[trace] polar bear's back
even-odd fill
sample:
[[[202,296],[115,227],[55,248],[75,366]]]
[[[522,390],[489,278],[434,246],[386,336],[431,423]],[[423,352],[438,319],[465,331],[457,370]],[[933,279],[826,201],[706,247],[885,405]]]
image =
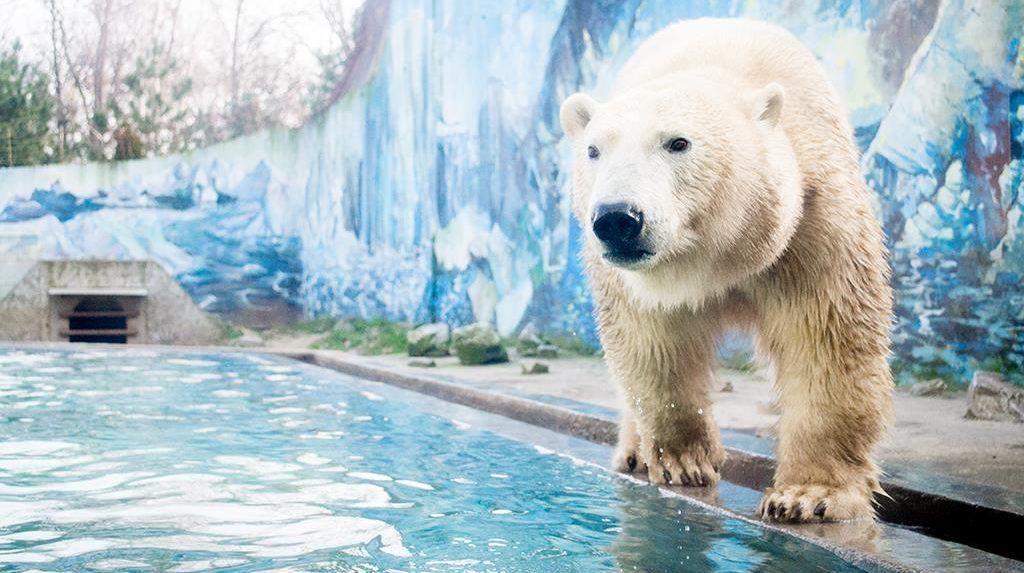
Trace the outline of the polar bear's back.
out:
[[[752,90],[774,81],[785,89],[782,124],[796,152],[805,180],[811,182],[836,171],[857,171],[857,153],[845,112],[835,91],[817,60],[807,47],[786,30],[775,25],[751,20],[706,18],[679,22],[662,29],[644,42],[624,65],[614,86],[613,97],[640,85],[689,69],[713,67],[725,69],[737,77]]]

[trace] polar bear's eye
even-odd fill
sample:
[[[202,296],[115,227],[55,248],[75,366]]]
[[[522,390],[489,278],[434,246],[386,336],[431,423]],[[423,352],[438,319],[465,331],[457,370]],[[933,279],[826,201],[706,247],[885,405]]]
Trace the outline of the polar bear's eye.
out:
[[[587,150],[588,157],[592,159],[599,158],[600,152],[594,145],[590,145]]]
[[[675,138],[666,143],[665,148],[669,151],[673,153],[681,153],[687,151],[690,147],[690,141],[684,138],[678,137],[680,138]]]

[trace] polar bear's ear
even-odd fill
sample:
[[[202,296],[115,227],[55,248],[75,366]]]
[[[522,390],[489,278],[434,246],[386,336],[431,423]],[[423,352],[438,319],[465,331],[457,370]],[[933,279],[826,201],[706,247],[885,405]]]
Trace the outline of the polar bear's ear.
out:
[[[782,86],[773,82],[751,93],[748,97],[755,119],[763,122],[771,128],[777,126],[780,120],[785,96]]]
[[[593,116],[597,106],[597,102],[589,96],[583,93],[574,93],[565,100],[560,109],[560,123],[565,133],[572,139],[576,138],[586,127],[589,123]]]

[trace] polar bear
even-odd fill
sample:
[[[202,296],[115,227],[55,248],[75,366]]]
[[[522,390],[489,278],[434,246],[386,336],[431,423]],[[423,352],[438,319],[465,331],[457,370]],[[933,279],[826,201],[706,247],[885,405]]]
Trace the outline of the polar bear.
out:
[[[725,457],[708,396],[717,339],[731,326],[750,331],[774,380],[782,410],[774,485],[764,493],[759,509],[762,519],[793,522],[841,520],[874,516],[873,494],[881,491],[871,451],[886,429],[891,407],[892,381],[888,363],[892,299],[883,233],[858,166],[858,153],[840,101],[811,52],[785,30],[770,24],[744,20],[702,19],[673,24],[649,38],[624,65],[608,102],[600,103],[581,92],[568,97],[561,107],[560,122],[573,147],[572,210],[585,229],[584,258],[597,309],[599,331],[609,368],[625,400],[614,464],[621,471],[644,470],[651,482],[701,486],[716,484]]]

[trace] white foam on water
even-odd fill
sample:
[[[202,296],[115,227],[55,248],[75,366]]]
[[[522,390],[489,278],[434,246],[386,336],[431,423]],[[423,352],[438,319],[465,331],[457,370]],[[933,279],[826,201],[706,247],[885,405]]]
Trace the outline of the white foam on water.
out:
[[[298,478],[296,475],[291,473],[277,473],[275,474],[269,474],[261,476],[260,479],[266,481],[292,481]]]
[[[55,510],[48,515],[48,520],[54,524],[92,523],[99,522],[137,528],[171,528],[202,533],[206,533],[211,525],[246,523],[272,525],[292,522],[328,513],[326,509],[315,505],[296,503],[292,504],[258,505],[241,504],[236,501],[193,501],[179,498],[139,500],[133,503]]]
[[[0,470],[9,471],[13,473],[22,473],[29,474],[49,472],[58,468],[93,462],[97,460],[96,456],[87,455],[83,456],[33,459],[6,458],[0,459]]]
[[[165,447],[154,447],[150,448],[140,448],[128,449],[115,452],[108,452],[99,456],[105,459],[117,459],[127,457],[142,455],[144,456],[156,454],[161,454],[174,452],[175,448]]]
[[[109,356],[110,354],[106,352],[98,351],[93,352],[77,352],[69,354],[68,357],[69,359],[78,360],[91,360],[105,358]]]
[[[384,398],[381,396],[372,392],[366,391],[359,392],[367,399],[373,401],[384,401]]]
[[[336,505],[343,504],[350,507],[367,508],[379,508],[400,507],[405,505],[392,503],[390,494],[381,485],[362,483],[357,484],[334,482],[329,482],[325,484],[303,486],[292,492],[255,491],[241,492],[236,495],[245,503],[260,506],[296,504],[329,504]]]
[[[506,509],[493,509],[490,513],[497,515],[505,515],[514,513],[510,510]]]
[[[111,539],[91,538],[85,538],[71,539],[54,542],[34,547],[36,549],[50,557],[57,558],[73,557],[90,553],[109,549],[117,545],[116,541]]]
[[[348,471],[346,467],[338,465],[340,466],[335,466],[320,468],[316,471],[322,472],[335,473],[344,473]]]
[[[69,367],[57,366],[52,366],[50,367],[43,367],[35,368],[34,371],[38,373],[45,374],[66,373],[75,371],[74,369]]]
[[[22,455],[37,456],[49,455],[58,452],[70,450],[77,450],[82,447],[78,444],[69,442],[57,441],[7,441],[5,442],[0,442],[0,456]]]
[[[297,371],[294,367],[286,365],[263,365],[258,368],[263,371],[278,373],[296,373]]]
[[[428,484],[412,480],[404,479],[397,479],[395,483],[409,487],[417,489],[430,491],[435,489],[434,487]]]
[[[213,559],[209,560],[187,561],[178,563],[175,567],[166,570],[170,573],[191,573],[238,566],[248,562],[243,559]]]
[[[359,422],[371,421],[373,419],[372,416],[368,416],[362,415],[361,416],[357,416],[353,417],[353,420]]]
[[[271,397],[263,398],[262,402],[270,404],[292,401],[298,399],[298,395],[285,395],[287,396]]]
[[[149,472],[130,472],[132,473],[111,474],[87,480],[67,482],[58,482],[33,486],[16,486],[0,484],[0,495],[29,495],[50,492],[91,492],[100,491],[112,488],[142,477],[148,477],[155,474]]]
[[[279,419],[270,420],[274,423],[276,423],[282,427],[288,429],[296,428],[310,424],[312,422],[309,420],[304,420],[289,418],[277,418]]]
[[[148,500],[175,498],[191,501],[212,501],[230,499],[233,493],[230,489],[219,485],[226,480],[221,476],[206,474],[174,474],[137,480],[113,491],[94,494],[89,497],[97,500],[118,501],[141,499]]]
[[[156,393],[165,391],[164,387],[160,386],[151,385],[149,386],[126,386],[121,392],[127,394],[142,393]]]
[[[379,537],[382,552],[399,557],[408,557],[411,553],[403,546],[401,536],[395,528],[382,521],[360,517],[342,516],[323,516],[280,525],[270,524],[227,524],[211,526],[205,529],[205,533],[228,537],[253,539],[253,548],[247,552],[259,557],[274,558],[296,557],[322,550],[366,544]]]
[[[251,395],[247,392],[232,390],[216,390],[211,393],[214,397],[223,398],[245,398]]]
[[[124,559],[103,559],[105,560],[96,561],[86,564],[87,568],[100,571],[113,571],[123,569],[147,569],[152,567],[148,563],[136,560]]]
[[[296,457],[296,461],[303,464],[317,466],[329,464],[331,461],[329,458],[323,457],[315,453],[304,453]]]
[[[323,430],[312,433],[308,433],[300,434],[298,438],[302,439],[331,440],[339,439],[346,434],[342,431],[321,431]]]
[[[284,382],[288,381],[301,380],[301,378],[297,376],[282,374],[271,374],[264,377],[266,381],[271,382]]]
[[[494,473],[490,474],[490,477],[497,479],[507,479],[510,477],[508,474],[498,473]]]
[[[451,421],[454,426],[458,429],[463,430],[471,428],[471,424],[466,423],[458,420],[452,419]]]
[[[197,373],[195,374],[191,374],[181,378],[180,382],[187,384],[197,384],[213,380],[218,380],[222,378],[221,375],[213,373]]]
[[[393,478],[384,474],[369,472],[363,472],[358,471],[354,472],[350,472],[346,475],[350,477],[372,481],[392,481]]]
[[[193,433],[202,434],[212,433],[217,431],[220,429],[217,427],[203,427],[192,430]]]
[[[296,464],[262,460],[254,457],[244,456],[216,456],[213,461],[221,464],[231,466],[237,466],[249,471],[251,473],[257,475],[273,474],[300,470],[302,467]]]
[[[460,560],[440,560],[428,561],[425,565],[432,566],[461,567],[472,567],[478,565],[481,561],[473,559],[464,559]]]
[[[309,478],[296,481],[291,484],[294,486],[312,486],[329,484],[333,483],[330,479],[316,478]]]
[[[0,563],[48,563],[57,559],[55,558],[41,553],[31,552],[17,552],[13,553],[0,553]]]
[[[18,532],[0,536],[0,544],[8,544],[21,541],[43,541],[55,539],[63,536],[64,532],[48,530],[32,530],[28,531]]]
[[[272,415],[289,414],[298,413],[302,413],[306,412],[306,408],[296,407],[281,407],[277,408],[272,408],[267,412]]]
[[[0,355],[0,365],[32,366],[34,365],[50,363],[56,358],[56,355],[47,353],[34,353],[12,352]]]
[[[214,367],[219,365],[219,363],[215,361],[196,359],[170,358],[166,358],[162,360],[167,363],[183,366],[206,367]]]
[[[449,481],[463,485],[472,485],[476,483],[472,480],[466,478],[460,477],[456,477],[458,478],[453,478]]]

